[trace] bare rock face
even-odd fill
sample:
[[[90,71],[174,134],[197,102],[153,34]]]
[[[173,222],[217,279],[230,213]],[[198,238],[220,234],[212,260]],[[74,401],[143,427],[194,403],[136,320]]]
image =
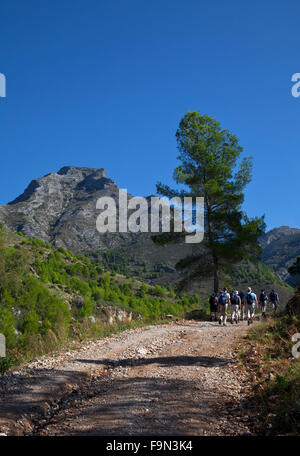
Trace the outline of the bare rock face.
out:
[[[84,168],[67,166],[55,173],[50,173],[43,177],[33,180],[21,195],[5,206],[0,206],[0,218],[10,230],[21,231],[28,236],[37,237],[49,242],[56,246],[62,246],[77,252],[100,249],[102,243],[110,244],[107,236],[100,236],[96,229],[96,219],[99,212],[96,209],[96,202],[99,197],[106,196],[118,197],[118,187],[112,179],[107,178],[104,169]]]

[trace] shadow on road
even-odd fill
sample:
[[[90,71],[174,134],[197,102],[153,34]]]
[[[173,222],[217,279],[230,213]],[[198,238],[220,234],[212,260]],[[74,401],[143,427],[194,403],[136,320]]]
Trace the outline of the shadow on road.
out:
[[[152,364],[158,364],[162,366],[191,366],[193,365],[207,367],[215,367],[227,364],[233,361],[225,358],[210,357],[202,356],[173,356],[173,357],[137,358],[131,358],[118,360],[104,359],[95,360],[87,359],[76,359],[77,362],[80,362],[90,364],[104,365],[108,367],[121,367],[140,366]]]
[[[203,435],[216,426],[219,418],[215,408],[215,401],[223,399],[215,389],[203,391],[202,384],[198,382],[174,378],[141,377],[129,378],[117,378],[109,380],[91,403],[86,403],[84,408],[80,410],[75,410],[68,424],[64,423],[64,418],[58,419],[54,428],[59,435],[86,436],[93,436],[166,435]]]

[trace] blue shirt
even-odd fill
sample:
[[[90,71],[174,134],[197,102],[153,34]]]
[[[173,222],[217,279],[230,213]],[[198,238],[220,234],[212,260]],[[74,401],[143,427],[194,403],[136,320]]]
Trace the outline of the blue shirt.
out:
[[[253,302],[252,304],[254,305],[256,303],[257,297],[255,293],[251,292],[252,293],[246,293],[244,297],[245,302],[247,303],[247,298],[248,294],[251,294]]]

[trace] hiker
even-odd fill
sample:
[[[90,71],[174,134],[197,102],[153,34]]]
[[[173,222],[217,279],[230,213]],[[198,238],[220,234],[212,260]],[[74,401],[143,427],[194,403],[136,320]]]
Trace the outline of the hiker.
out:
[[[210,297],[209,299],[210,309],[210,321],[217,321],[218,305],[218,298],[217,294],[213,293]],[[213,319],[213,315],[214,313],[214,317]]]
[[[255,309],[257,308],[258,300],[257,302],[257,297],[255,293],[253,293],[251,287],[248,287],[248,289],[247,293],[244,298],[245,304],[246,302],[247,315],[248,325],[252,324],[255,313]]]
[[[235,292],[234,290],[231,299],[231,323],[233,324],[234,321],[238,324],[240,312],[241,304],[241,300],[237,290]]]
[[[220,314],[219,323],[221,326],[222,322],[224,326],[226,326],[227,314],[228,305],[230,304],[230,296],[228,292],[227,288],[224,288],[219,297],[219,310]]]
[[[240,291],[239,294],[240,300],[241,298],[240,315],[240,319],[243,320],[244,320],[246,313],[245,308],[245,304],[244,299],[245,293],[242,291]]]
[[[271,303],[273,311],[276,312],[279,302],[279,296],[277,292],[273,289],[269,295],[269,299]]]
[[[262,315],[263,318],[266,318],[266,309],[267,305],[268,297],[265,291],[263,290],[261,290],[261,293],[259,299],[260,304],[260,308]]]

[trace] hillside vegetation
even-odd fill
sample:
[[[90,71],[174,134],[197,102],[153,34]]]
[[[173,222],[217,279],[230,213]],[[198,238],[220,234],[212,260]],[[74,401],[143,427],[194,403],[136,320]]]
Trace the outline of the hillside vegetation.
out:
[[[128,278],[133,276],[152,285],[159,285],[167,288],[171,284],[179,293],[198,294],[205,301],[213,290],[212,272],[206,259],[208,253],[204,242],[192,245],[184,242],[162,246],[152,242],[152,233],[98,233],[95,221],[98,215],[95,202],[98,198],[110,196],[118,202],[119,188],[111,178],[106,177],[105,169],[65,166],[57,172],[52,172],[31,182],[23,193],[10,203],[0,207],[0,221],[4,222],[5,226],[14,232],[22,231],[27,236],[47,241],[56,248],[61,246],[76,254],[82,253],[107,270],[112,270]],[[225,262],[227,266],[237,253],[237,265],[232,273],[220,274],[220,287],[226,286],[242,289],[250,285],[258,292],[261,287],[265,287],[266,279],[275,284],[284,302],[291,297],[291,289],[282,285],[274,271],[280,275],[281,279],[286,280],[286,274],[281,273],[283,264],[285,273],[297,254],[299,247],[299,230],[282,227],[264,234],[260,240],[263,250],[261,260],[271,266],[263,271],[258,262],[248,267],[247,262],[241,266],[240,262],[244,255],[244,247],[240,251],[230,246]],[[177,267],[182,258],[199,256],[203,261],[202,270],[196,270],[192,281],[186,283],[191,271]],[[254,257],[252,249],[250,251],[251,262]],[[129,200],[134,195],[128,195]]]
[[[141,251],[145,244],[141,244],[139,249],[135,247],[135,255],[130,247],[128,249],[120,248],[109,250],[96,254],[88,254],[92,259],[96,259],[102,263],[107,268],[123,274],[127,277],[135,276],[148,283],[153,284],[166,285],[171,283],[176,291],[179,293],[185,292],[189,294],[198,294],[204,302],[212,292],[213,288],[212,276],[208,268],[203,267],[199,274],[193,274],[192,280],[189,280],[189,271],[183,273],[180,269],[176,270],[166,266],[169,254],[170,254],[169,247],[160,247],[162,263],[155,263],[151,257],[150,248],[145,252]],[[251,261],[247,259],[232,267],[231,274],[220,274],[220,281],[221,287],[227,286],[230,290],[234,288],[245,292],[250,285],[258,294],[262,288],[270,292],[273,287],[278,291],[280,296],[283,307],[294,293],[294,289],[278,277],[272,267],[266,265],[260,261]],[[205,259],[206,252],[205,248],[201,244],[196,247]],[[178,250],[181,245],[176,245],[173,249]],[[185,253],[181,250],[181,254]]]
[[[299,315],[287,312],[254,326],[249,333],[240,356],[243,362],[252,373],[253,386],[252,407],[252,413],[258,417],[257,423],[257,432],[265,434],[286,435],[286,434],[299,435],[300,427],[300,357],[293,357],[292,350],[296,342],[292,340],[293,335],[300,332],[300,319]],[[300,294],[295,296],[300,301]]]
[[[93,262],[84,255],[76,255],[62,248],[55,249],[47,242],[24,236],[21,232],[18,236],[0,225],[0,333],[5,334],[8,350],[7,357],[0,360],[0,371],[7,369],[10,365],[31,359],[36,356],[52,351],[70,340],[83,340],[87,338],[98,337],[131,325],[154,321],[168,314],[180,316],[186,311],[203,305],[198,295],[190,296],[184,295],[177,297],[171,287],[167,288],[159,286],[152,287],[133,278],[129,280],[116,272],[104,270],[99,262]]]

